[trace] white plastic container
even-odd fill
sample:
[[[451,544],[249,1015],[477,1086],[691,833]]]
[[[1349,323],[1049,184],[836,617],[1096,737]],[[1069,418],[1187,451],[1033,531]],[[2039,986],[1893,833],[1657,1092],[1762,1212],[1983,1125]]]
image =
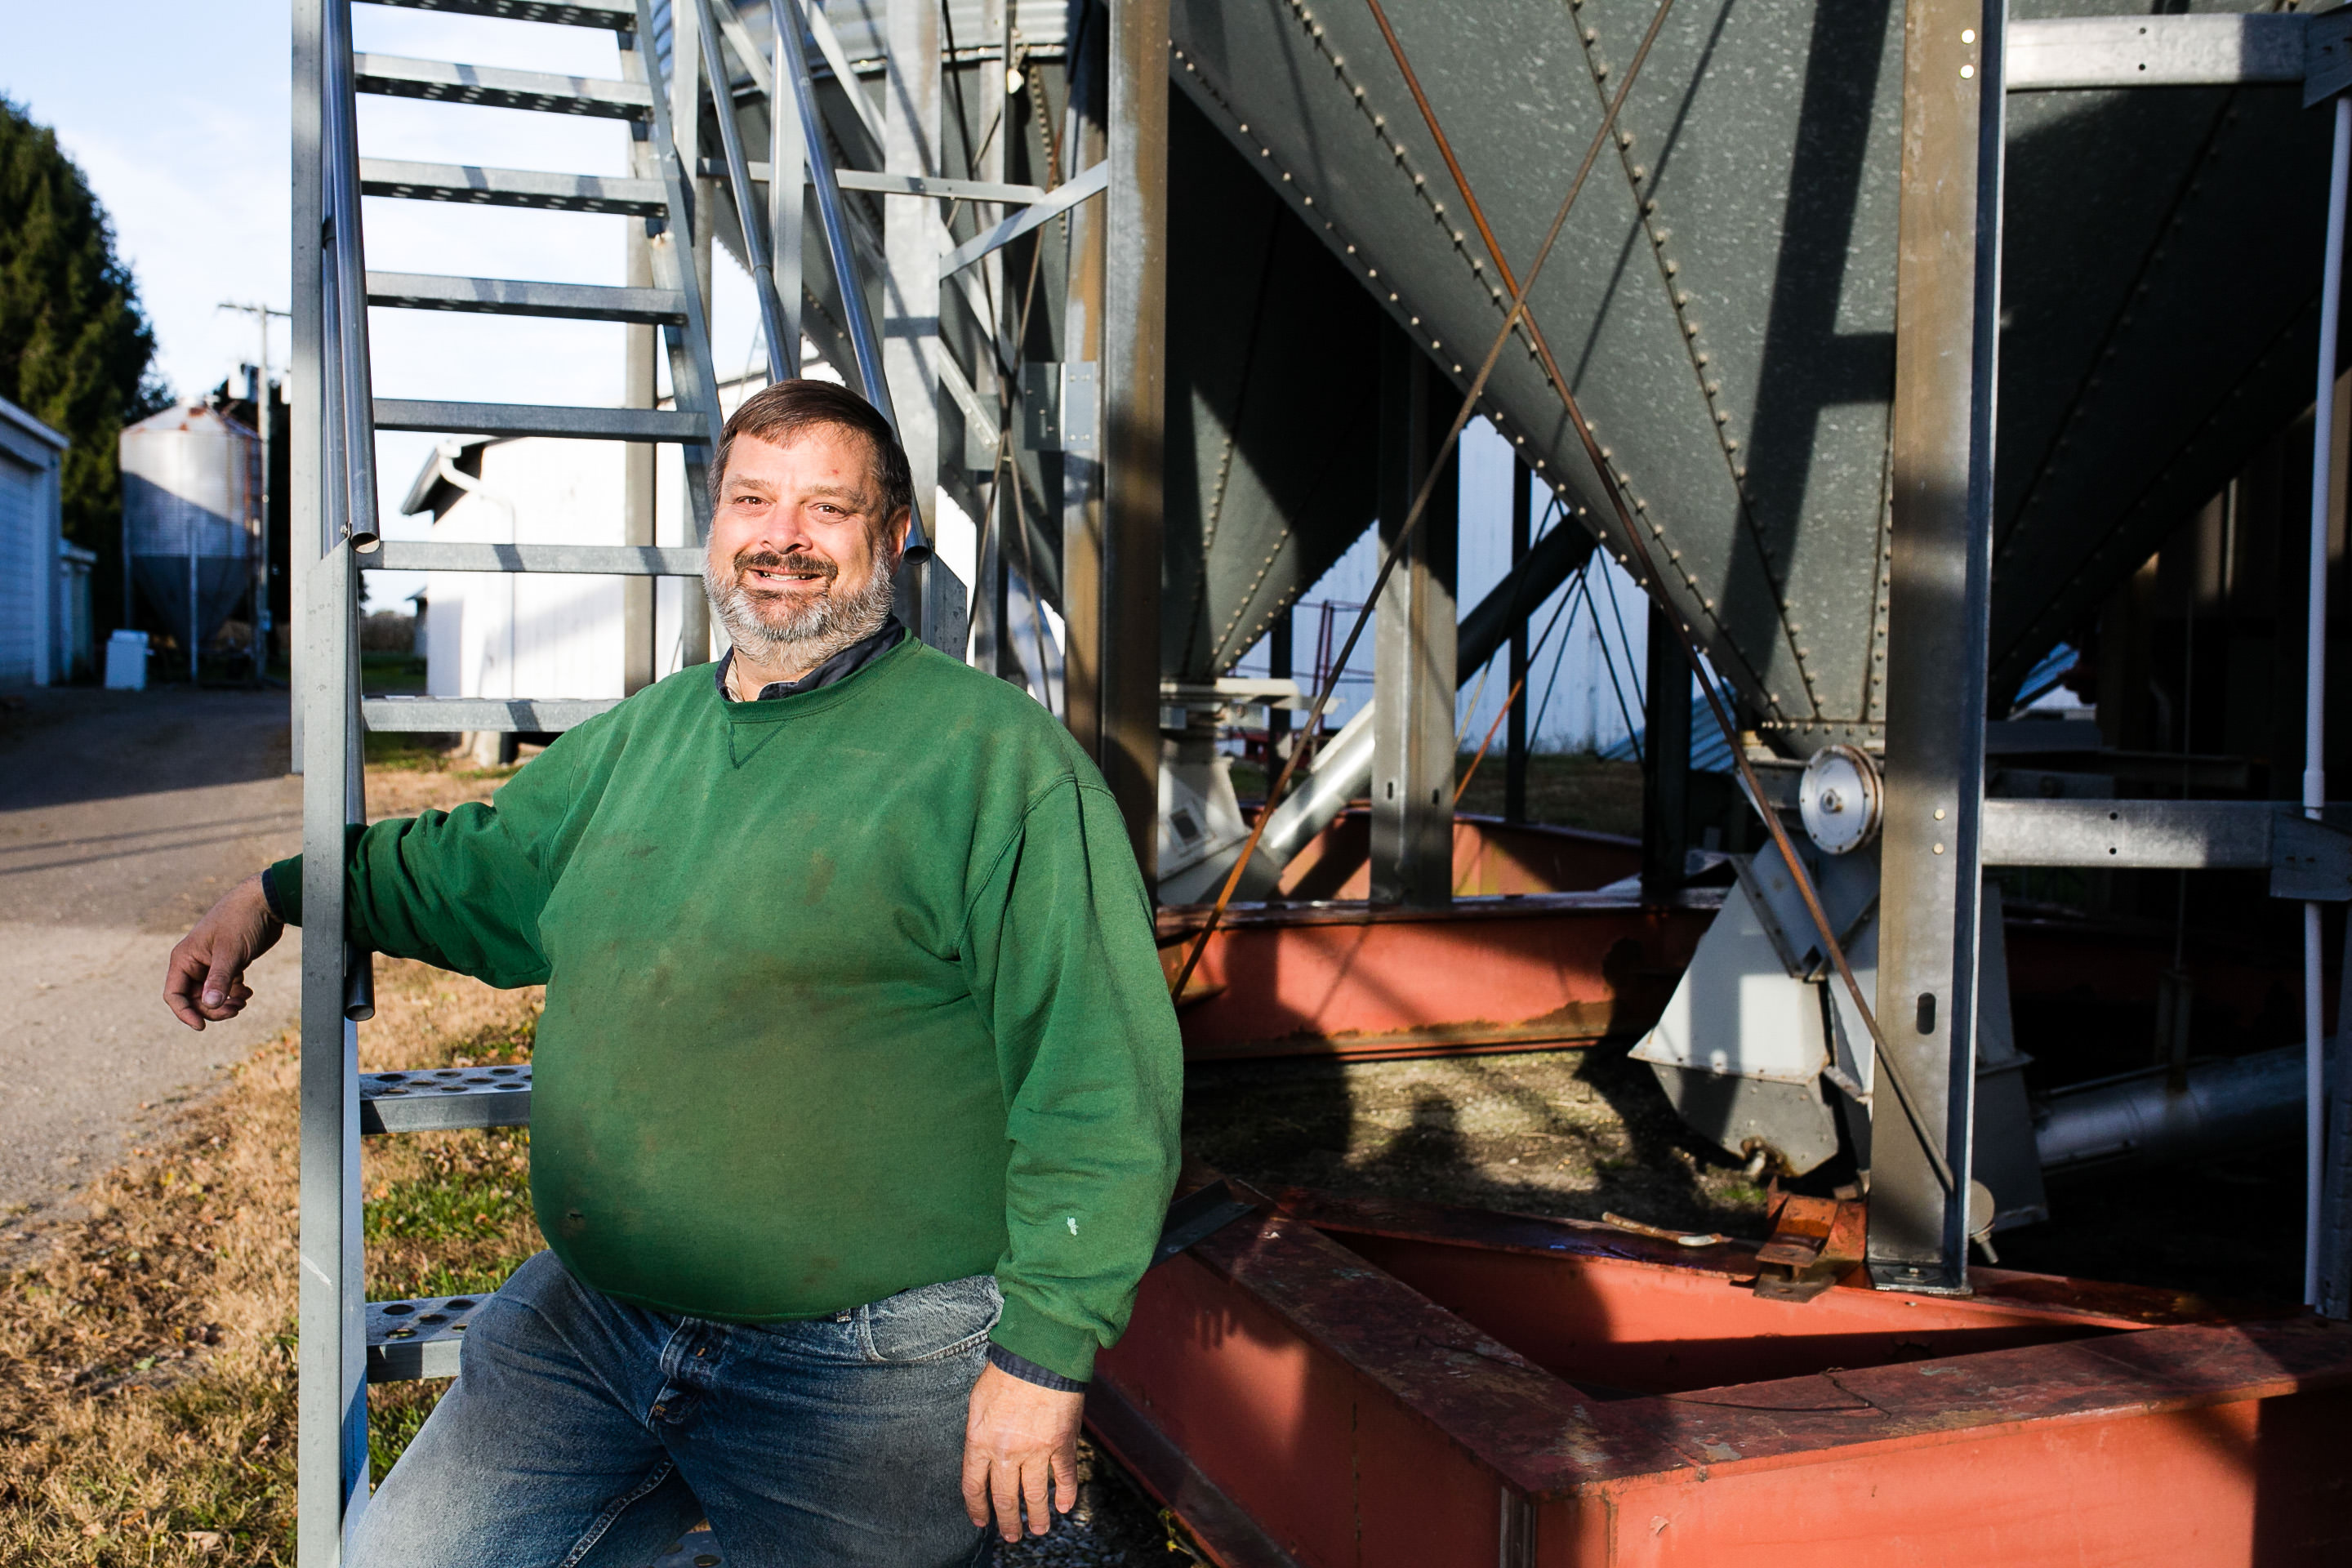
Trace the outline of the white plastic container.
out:
[[[149,639],[145,632],[119,628],[112,633],[107,645],[104,680],[105,689],[112,689],[144,690],[146,684]]]

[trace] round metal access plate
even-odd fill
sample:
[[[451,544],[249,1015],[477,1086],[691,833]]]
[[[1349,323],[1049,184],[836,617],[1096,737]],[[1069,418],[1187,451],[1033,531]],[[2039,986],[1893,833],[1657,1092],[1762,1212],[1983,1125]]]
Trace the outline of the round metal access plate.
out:
[[[1838,744],[1822,748],[1809,760],[1800,783],[1799,802],[1803,825],[1813,842],[1827,853],[1844,855],[1869,843],[1879,828],[1884,794],[1876,763],[1866,752],[1853,745]]]

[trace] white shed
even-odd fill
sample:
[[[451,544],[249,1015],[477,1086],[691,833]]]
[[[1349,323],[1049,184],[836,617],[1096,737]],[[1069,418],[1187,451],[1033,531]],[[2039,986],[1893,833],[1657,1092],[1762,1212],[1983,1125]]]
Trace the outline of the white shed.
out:
[[[607,698],[624,695],[623,579],[598,575],[428,573],[425,595],[431,611],[419,629],[430,695],[440,697]],[[555,439],[478,437],[444,441],[420,471],[401,510],[435,518],[431,538],[443,542],[622,544],[625,448],[618,444]],[[680,582],[664,579],[656,586],[657,677],[680,668]],[[656,487],[656,538],[670,544],[680,540],[676,477],[660,471]]]
[[[12,403],[0,398],[0,688],[45,684],[69,672],[58,668],[61,524],[60,462],[68,439]]]

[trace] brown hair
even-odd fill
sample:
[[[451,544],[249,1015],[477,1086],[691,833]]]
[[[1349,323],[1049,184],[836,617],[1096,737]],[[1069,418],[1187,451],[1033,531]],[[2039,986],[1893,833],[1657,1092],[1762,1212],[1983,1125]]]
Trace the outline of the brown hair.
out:
[[[740,435],[780,444],[813,426],[829,426],[851,429],[864,436],[871,447],[875,478],[882,493],[881,515],[873,521],[877,531],[912,506],[913,486],[908,460],[888,423],[867,400],[836,383],[811,379],[791,379],[767,386],[743,401],[726,422],[708,477],[713,510],[721,504],[721,490],[733,444]]]

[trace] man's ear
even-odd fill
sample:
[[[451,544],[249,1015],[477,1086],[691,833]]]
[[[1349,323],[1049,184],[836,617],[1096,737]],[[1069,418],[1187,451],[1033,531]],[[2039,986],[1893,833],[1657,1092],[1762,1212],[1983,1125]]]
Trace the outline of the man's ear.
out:
[[[902,510],[891,523],[886,525],[884,534],[894,565],[903,560],[906,544],[912,521],[911,508]]]

